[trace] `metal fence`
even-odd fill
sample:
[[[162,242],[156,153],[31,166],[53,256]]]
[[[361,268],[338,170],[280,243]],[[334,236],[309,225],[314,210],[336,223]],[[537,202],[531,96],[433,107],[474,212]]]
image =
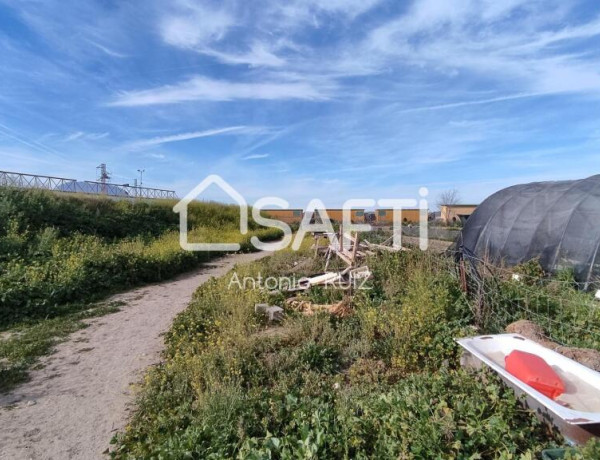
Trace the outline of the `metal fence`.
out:
[[[0,187],[8,187],[41,189],[59,192],[91,194],[92,195],[102,195],[117,198],[171,199],[177,199],[176,191],[143,187],[136,187],[126,184],[122,185],[91,181],[78,181],[74,179],[18,173],[14,172],[0,171]]]

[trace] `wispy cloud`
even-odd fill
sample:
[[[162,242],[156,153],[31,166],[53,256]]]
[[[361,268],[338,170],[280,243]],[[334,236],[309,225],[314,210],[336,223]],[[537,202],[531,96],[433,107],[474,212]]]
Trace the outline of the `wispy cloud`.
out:
[[[162,37],[168,44],[180,47],[188,48],[192,48],[206,45],[212,42],[220,40],[234,24],[234,18],[224,9],[214,9],[198,3],[185,2],[185,3],[179,1],[177,11],[168,15],[161,21],[159,29]]]
[[[180,48],[192,50],[205,55],[213,57],[226,64],[237,65],[244,64],[255,67],[282,67],[287,61],[276,53],[283,45],[289,45],[291,32],[308,24],[318,28],[333,17],[340,17],[352,20],[379,4],[383,0],[292,0],[284,2],[264,0],[260,14],[252,14],[240,5],[226,4],[216,7],[185,1],[175,2],[175,7],[160,20],[159,31],[165,43]],[[234,40],[234,49],[226,42],[235,34],[246,37],[242,42],[252,44],[244,51],[240,51],[239,40]],[[252,4],[252,9],[259,10],[259,5]]]
[[[127,144],[126,148],[135,150],[154,146],[167,143],[177,142],[195,139],[223,135],[233,135],[250,134],[254,135],[268,132],[268,128],[257,126],[232,126],[222,128],[200,131],[189,132],[166,136],[156,137],[144,140],[140,140]]]
[[[49,155],[60,160],[65,160],[65,156],[54,149],[38,141],[31,139],[19,132],[6,125],[0,123],[0,137],[6,137],[30,148],[45,156]]]
[[[404,2],[385,0],[226,0],[196,0],[150,1],[148,9],[128,1],[109,8],[102,2],[92,2],[84,8],[75,0],[39,2],[8,1],[2,4],[13,12],[6,20],[20,22],[0,42],[2,90],[0,108],[10,129],[0,125],[0,146],[12,152],[7,166],[19,163],[14,152],[27,151],[33,157],[55,162],[59,176],[74,166],[86,172],[102,161],[121,173],[155,165],[155,173],[164,186],[186,183],[199,146],[205,152],[201,161],[206,168],[252,187],[257,195],[283,189],[306,199],[315,189],[293,183],[296,176],[306,176],[306,162],[334,164],[335,168],[318,168],[309,173],[315,184],[329,182],[328,193],[342,195],[356,190],[394,192],[396,184],[436,181],[456,182],[467,176],[491,183],[497,175],[518,179],[526,168],[562,175],[575,154],[578,160],[570,170],[589,172],[597,162],[598,138],[597,105],[600,98],[600,10],[595,0],[408,0]],[[342,172],[348,188],[330,186]],[[552,148],[557,154],[535,154]],[[23,156],[23,170],[31,163]]]
[[[230,101],[239,99],[256,100],[327,100],[331,95],[333,88],[325,85],[319,87],[306,82],[274,82],[246,83],[212,79],[204,77],[195,77],[175,85],[167,85],[152,89],[126,92],[118,96],[107,105],[128,107],[164,104],[173,104],[194,101]]]
[[[491,104],[496,103],[543,96],[553,94],[553,92],[539,92],[537,93],[522,93],[483,99],[462,101],[418,107],[403,108],[397,111],[397,113],[408,113],[432,111],[457,108],[470,106]]]
[[[109,132],[104,132],[100,133],[89,133],[86,137],[89,139],[96,140],[105,138],[109,136]]]
[[[76,140],[81,138],[85,133],[81,131],[80,131],[69,134],[64,138],[65,142],[68,142]]]
[[[269,154],[250,154],[252,155],[248,155],[242,158],[244,160],[250,160],[261,159],[266,158],[270,156]]]
[[[109,136],[109,132],[95,133],[90,133],[82,131],[77,131],[67,135],[64,139],[64,142],[70,142],[78,140],[99,140],[105,138]]]
[[[286,61],[275,54],[263,43],[259,42],[255,42],[247,52],[237,53],[218,51],[214,49],[206,48],[199,51],[203,54],[217,58],[220,61],[226,64],[231,64],[235,65],[242,64],[248,65],[254,67],[274,67],[272,68],[283,67],[286,63]]]
[[[276,2],[271,5],[271,16],[280,23],[282,23],[287,27],[298,27],[307,23],[315,27],[320,27],[320,25],[333,15],[340,15],[349,19],[353,19],[368,11],[381,2],[381,0],[330,0],[326,1],[318,0],[295,0],[284,2]]]
[[[378,59],[381,64],[399,58],[403,64],[445,75],[486,79],[510,85],[524,92],[548,93],[559,92],[600,92],[600,72],[591,57],[574,53],[571,47],[574,41],[600,36],[600,18],[566,27],[561,26],[568,11],[567,4],[556,0],[542,1],[511,0],[504,2],[466,0],[450,3],[439,0],[421,0],[413,3],[406,14],[388,21],[371,31],[356,53],[368,60]],[[550,14],[549,4],[554,6]]]
[[[128,57],[128,55],[118,52],[108,47],[97,42],[92,40],[88,40],[89,43],[109,56],[122,59]]]

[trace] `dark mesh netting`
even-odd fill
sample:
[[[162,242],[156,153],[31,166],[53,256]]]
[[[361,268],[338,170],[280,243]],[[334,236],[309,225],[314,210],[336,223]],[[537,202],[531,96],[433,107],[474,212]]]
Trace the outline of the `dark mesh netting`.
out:
[[[533,183],[513,186],[497,192],[484,201],[468,219],[458,241],[459,250],[465,258],[485,259],[495,264],[514,265],[538,258],[545,271],[552,272],[565,268],[573,268],[576,280],[585,284],[598,280],[600,273],[600,258],[598,254],[600,243],[600,174],[583,180]]]

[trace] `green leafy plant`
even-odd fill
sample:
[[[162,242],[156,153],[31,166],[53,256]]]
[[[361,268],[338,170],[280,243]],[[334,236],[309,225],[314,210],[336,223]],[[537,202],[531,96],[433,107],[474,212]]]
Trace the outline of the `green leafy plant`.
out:
[[[114,439],[114,458],[310,458],[475,458],[535,459],[544,448],[560,445],[562,439],[546,429],[492,373],[469,373],[459,369],[458,349],[453,339],[472,321],[468,300],[460,290],[457,277],[446,262],[430,255],[400,253],[367,261],[375,274],[372,290],[359,292],[353,297],[354,315],[339,319],[323,313],[308,317],[290,312],[280,326],[266,325],[253,314],[253,303],[267,301],[267,293],[255,290],[227,289],[229,275],[200,287],[188,309],[179,316],[168,334],[164,362],[149,372],[131,425]],[[275,275],[289,272],[306,254],[280,253],[239,270],[237,276]]]

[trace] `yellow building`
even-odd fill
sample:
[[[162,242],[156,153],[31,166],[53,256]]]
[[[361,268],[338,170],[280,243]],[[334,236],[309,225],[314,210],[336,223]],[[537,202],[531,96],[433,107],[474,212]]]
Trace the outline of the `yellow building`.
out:
[[[331,222],[343,222],[343,209],[326,209],[324,210],[327,214]],[[364,223],[364,209],[350,209],[350,218],[352,223]],[[316,210],[313,214],[318,215]]]
[[[474,212],[478,205],[467,204],[463,205],[440,205],[440,217],[442,221],[447,224],[459,223],[467,220],[470,215]]]
[[[378,224],[387,225],[393,225],[393,209],[379,209],[375,211],[376,221],[374,221]],[[403,223],[419,223],[420,219],[420,209],[402,209],[401,219]]]
[[[300,223],[303,217],[303,209],[264,209],[260,211],[264,217],[275,219],[289,224],[292,223]]]

